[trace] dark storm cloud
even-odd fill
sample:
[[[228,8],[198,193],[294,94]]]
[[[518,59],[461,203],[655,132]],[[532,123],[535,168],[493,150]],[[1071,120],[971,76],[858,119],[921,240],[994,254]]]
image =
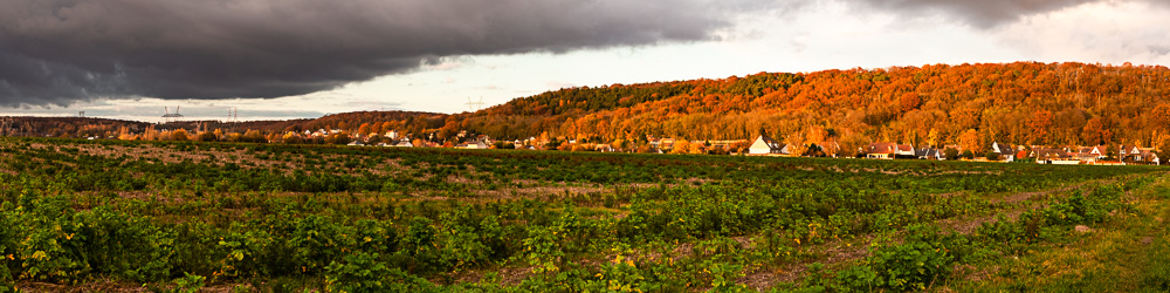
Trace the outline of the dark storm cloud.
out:
[[[347,83],[415,69],[442,56],[470,54],[502,54],[541,51],[559,52],[576,49],[710,39],[715,31],[729,27],[729,21],[737,12],[765,8],[770,2],[743,0],[726,1],[708,0],[639,1],[621,0],[222,0],[191,1],[187,0],[7,0],[0,4],[0,106],[63,104],[100,97],[148,96],[168,99],[263,98],[302,94],[333,88]]]
[[[912,16],[921,15],[932,12],[944,12],[970,25],[981,28],[989,28],[997,25],[1014,21],[1025,16],[1053,11],[1086,3],[1099,2],[1108,0],[862,0],[858,2],[867,3],[877,8],[891,10]]]

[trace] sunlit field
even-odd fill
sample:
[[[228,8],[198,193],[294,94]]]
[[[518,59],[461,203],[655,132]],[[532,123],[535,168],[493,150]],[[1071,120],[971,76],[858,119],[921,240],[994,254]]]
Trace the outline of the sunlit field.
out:
[[[1052,166],[1039,164],[630,154],[212,143],[186,143],[0,138],[0,289],[120,291],[142,290],[192,292],[200,288],[222,291],[430,292],[777,291],[1015,291],[1019,290],[1170,291],[1170,232],[1164,222],[1170,215],[1170,181],[1165,167]]]

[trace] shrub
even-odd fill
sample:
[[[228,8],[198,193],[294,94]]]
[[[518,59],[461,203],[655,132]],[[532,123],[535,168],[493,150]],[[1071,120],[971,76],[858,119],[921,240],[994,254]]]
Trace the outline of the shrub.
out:
[[[149,219],[130,216],[120,212],[100,207],[91,211],[79,213],[78,221],[82,223],[75,236],[83,241],[81,248],[84,252],[85,258],[94,273],[110,275],[140,282],[166,280],[170,278],[171,260],[174,255],[174,232],[154,226]]]
[[[534,273],[554,273],[559,271],[564,253],[560,244],[560,239],[551,229],[541,226],[536,226],[528,229],[528,237],[523,242],[525,256]]]
[[[947,276],[957,259],[951,252],[950,246],[957,246],[963,238],[954,234],[942,235],[938,233],[937,228],[916,225],[907,228],[907,235],[902,243],[875,249],[870,257],[867,257],[862,266],[856,266],[838,272],[835,279],[845,289],[860,291],[870,291],[874,288],[886,288],[898,291],[916,291],[925,290]]]
[[[20,267],[15,257],[17,246],[17,237],[16,230],[9,227],[16,227],[15,221],[7,210],[6,204],[0,202],[0,227],[4,227],[0,232],[0,291],[3,291],[3,287],[14,282],[15,278],[14,273],[19,271]]]
[[[309,215],[295,221],[291,224],[293,229],[287,237],[288,247],[292,250],[295,263],[301,272],[312,272],[322,268],[341,256],[345,248],[352,247],[352,240],[355,233],[346,227],[324,217],[316,215]]]
[[[325,268],[326,292],[350,292],[354,293],[373,292],[427,292],[436,291],[435,287],[424,279],[415,276],[396,268],[390,268],[380,259],[378,254],[373,254],[362,252],[355,252],[344,257],[342,261],[332,263]]]
[[[1000,154],[993,151],[988,151],[985,155],[986,158],[991,161],[997,161],[1001,159],[1001,158]]]
[[[184,273],[184,277],[176,279],[172,281],[176,286],[169,292],[182,293],[197,293],[204,285],[205,280],[206,282],[206,277]]]
[[[901,291],[918,290],[924,290],[944,277],[949,274],[954,258],[948,253],[944,247],[937,247],[927,242],[910,242],[876,250],[870,260],[874,271],[878,272],[879,284],[892,289]]]
[[[956,160],[960,158],[960,153],[957,149],[951,148],[946,148],[943,152],[946,159],[949,160]]]
[[[409,228],[400,245],[403,248],[398,252],[409,257],[409,263],[406,264],[412,273],[423,273],[446,269],[448,267],[443,261],[444,258],[437,246],[438,243],[437,234],[434,228],[430,226],[430,219],[417,216],[411,219]]]

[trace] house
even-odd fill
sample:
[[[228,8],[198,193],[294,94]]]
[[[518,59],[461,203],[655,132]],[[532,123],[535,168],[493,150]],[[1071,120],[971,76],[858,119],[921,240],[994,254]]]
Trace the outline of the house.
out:
[[[1151,149],[1138,149],[1136,154],[1131,153],[1131,157],[1130,161],[1137,164],[1141,164],[1160,165],[1160,159],[1155,152]]]
[[[1049,164],[1072,165],[1078,164],[1081,162],[1074,158],[1073,154],[1066,149],[1042,148],[1033,148],[1033,151],[1030,156],[1036,158],[1036,163],[1041,164]]]
[[[1097,159],[1102,160],[1106,159],[1108,158],[1108,154],[1107,147],[1103,145],[1098,145],[1100,146],[1095,146],[1091,149],[1090,154],[1095,155]]]
[[[395,130],[391,130],[386,133],[385,136],[386,137],[393,140],[394,139],[398,139],[398,132]]]
[[[915,155],[918,159],[929,160],[946,160],[945,156],[941,150],[933,148],[921,148],[916,150],[915,151]]]
[[[1090,163],[1096,162],[1097,160],[1105,158],[1104,153],[1104,148],[1092,147],[1085,147],[1076,147],[1071,149],[1067,149],[1068,154],[1071,158],[1081,162]]]
[[[1117,155],[1123,162],[1139,164],[1158,164],[1154,161],[1158,159],[1157,155],[1153,152],[1153,148],[1143,148],[1132,145],[1131,146],[1121,145]]]
[[[407,138],[403,138],[393,145],[395,147],[414,147],[413,143],[408,139]]]
[[[760,135],[750,146],[748,150],[748,155],[778,155],[783,154],[786,147],[784,144],[779,143],[765,135]]]
[[[649,144],[652,149],[656,150],[661,153],[666,153],[673,149],[673,145],[675,141],[673,138],[665,138],[661,139],[656,139],[650,140]]]
[[[840,145],[834,141],[826,141],[811,145],[810,148],[817,148],[814,150],[818,151],[825,156],[836,157],[840,155],[841,149]]]
[[[896,150],[896,144],[892,143],[873,143],[865,148],[866,157],[872,159],[894,159]]]
[[[471,141],[473,142],[468,142],[462,143],[456,146],[455,147],[455,148],[466,149],[487,149],[491,146],[486,143],[481,141]]]
[[[990,149],[993,153],[997,154],[1001,159],[1006,162],[1010,162],[1014,161],[1016,154],[1016,150],[1011,146],[1007,144],[997,143],[999,142],[993,142]]]
[[[898,157],[909,158],[915,157],[915,150],[912,145],[904,144],[900,144],[888,142],[871,143],[865,150],[867,158],[876,159],[894,159]]]
[[[360,141],[356,140],[355,140],[346,145],[351,146],[362,146],[365,144]]]
[[[1118,152],[1118,156],[1124,160],[1129,158],[1132,156],[1140,154],[1142,150],[1138,147],[1133,145],[1120,145]]]
[[[594,146],[594,150],[601,152],[612,152],[617,151],[609,144],[598,144]]]

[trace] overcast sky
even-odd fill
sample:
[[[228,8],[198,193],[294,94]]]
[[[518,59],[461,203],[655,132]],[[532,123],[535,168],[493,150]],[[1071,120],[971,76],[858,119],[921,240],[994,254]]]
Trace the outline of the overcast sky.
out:
[[[78,115],[149,121],[159,121],[165,107],[181,106],[181,113],[192,119],[223,119],[234,106],[242,120],[312,118],[331,113],[371,110],[409,110],[453,113],[469,110],[468,100],[483,101],[486,106],[565,87],[724,77],[762,72],[805,72],[830,69],[1017,61],[1170,64],[1170,6],[1159,0],[945,0],[781,0],[763,1],[741,0],[390,0],[237,0],[191,1],[177,0],[11,0],[0,3],[0,115]]]

